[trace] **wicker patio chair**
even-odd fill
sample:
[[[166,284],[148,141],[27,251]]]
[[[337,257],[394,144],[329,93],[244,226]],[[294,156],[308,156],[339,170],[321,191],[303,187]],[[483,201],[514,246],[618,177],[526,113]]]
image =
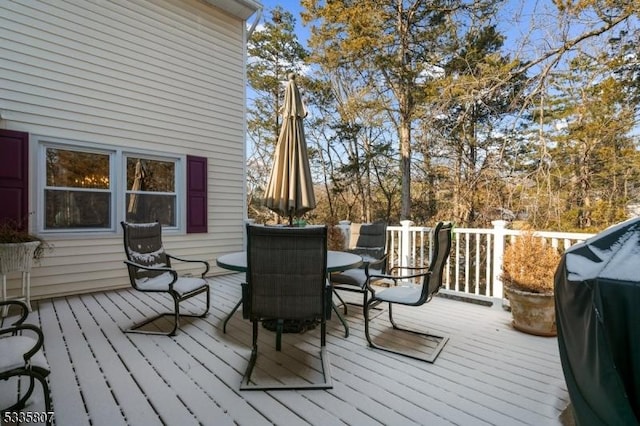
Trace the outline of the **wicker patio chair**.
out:
[[[175,335],[179,327],[180,311],[180,302],[200,294],[204,293],[206,297],[206,303],[204,312],[200,314],[182,314],[183,317],[207,317],[210,305],[210,296],[209,285],[205,277],[209,269],[209,263],[202,260],[192,260],[175,257],[166,253],[162,243],[161,235],[162,231],[161,224],[157,222],[151,223],[133,223],[121,222],[124,233],[124,247],[127,258],[124,262],[127,266],[131,285],[136,290],[143,292],[165,293],[172,297],[174,307],[173,311],[159,314],[133,326],[125,331],[133,333]],[[171,266],[171,260],[183,262],[200,263],[205,268],[199,277],[192,277],[180,276]],[[169,331],[143,330],[141,328],[164,316],[169,316],[173,318],[173,328]]]
[[[353,225],[352,228],[352,241],[355,237],[355,244],[349,243],[350,247],[347,251],[361,256],[364,262],[362,267],[341,272],[333,273],[329,276],[336,296],[340,301],[346,316],[347,312],[347,304],[353,303],[346,303],[337,291],[345,291],[361,293],[363,296],[363,305],[353,304],[357,306],[363,306],[366,299],[367,286],[366,288],[367,277],[371,274],[386,274],[387,266],[387,252],[386,248],[387,228],[387,224],[382,221],[377,221],[369,224],[361,224],[357,233],[353,233]],[[372,281],[376,281],[375,277]]]
[[[327,230],[326,226],[316,227],[292,228],[256,226],[247,225],[247,263],[246,282],[242,287],[243,317],[252,321],[253,328],[251,357],[242,381],[240,390],[315,389],[328,389],[332,387],[329,356],[326,350],[326,321],[331,311],[331,288],[327,280]],[[281,351],[282,328],[285,320],[314,320],[320,322],[320,356],[322,364],[323,382],[295,385],[278,384],[274,385],[261,385],[252,382],[252,374],[258,354],[258,323],[266,320],[276,320],[276,350]]]
[[[371,287],[368,280],[366,285],[372,296],[365,301],[364,313],[365,321],[365,336],[370,346],[376,348],[432,363],[434,362],[448,340],[448,336],[441,336],[400,327],[394,320],[392,308],[394,304],[413,306],[420,306],[430,301],[439,290],[442,284],[443,271],[450,253],[452,238],[452,224],[439,222],[433,230],[433,251],[429,265],[424,267],[393,267],[389,275],[371,275],[369,279],[382,278],[394,281],[396,285],[382,290],[377,290]],[[388,309],[389,319],[394,329],[412,333],[437,342],[435,347],[428,356],[423,357],[387,346],[375,345],[370,335],[371,321],[376,318],[370,318],[371,307],[384,302],[388,303]],[[399,276],[393,272],[408,270],[410,274]],[[420,280],[419,284],[413,283]],[[366,298],[368,293],[364,293]]]
[[[21,386],[21,392],[16,389],[17,399],[16,403],[6,408],[2,407],[0,410],[3,420],[5,412],[14,412],[24,409],[35,388],[35,381],[40,382],[43,391],[47,426],[51,424],[51,400],[47,377],[50,373],[50,369],[42,350],[44,338],[41,329],[34,325],[24,323],[28,315],[29,308],[23,301],[0,301],[0,307],[19,306],[21,310],[18,320],[8,327],[0,329],[0,380],[4,381],[16,378],[27,378],[29,387]]]

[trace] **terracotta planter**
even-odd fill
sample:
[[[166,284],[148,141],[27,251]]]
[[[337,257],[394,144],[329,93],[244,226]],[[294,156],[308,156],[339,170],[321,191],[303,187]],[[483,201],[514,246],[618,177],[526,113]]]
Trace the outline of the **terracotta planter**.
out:
[[[534,335],[550,337],[557,335],[554,297],[553,293],[540,294],[517,290],[509,287],[505,287],[505,291],[510,303],[513,320],[513,325],[517,330]]]

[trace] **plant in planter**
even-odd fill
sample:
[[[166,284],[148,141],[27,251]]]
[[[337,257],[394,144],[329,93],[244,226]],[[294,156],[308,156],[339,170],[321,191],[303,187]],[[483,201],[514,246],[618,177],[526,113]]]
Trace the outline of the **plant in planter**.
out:
[[[22,291],[21,295],[15,298],[24,300],[27,304],[30,311],[30,271],[34,261],[38,261],[43,257],[45,252],[50,248],[49,244],[40,238],[29,233],[21,227],[18,223],[10,221],[4,221],[0,226],[0,275],[2,275],[2,299],[7,300],[6,275],[12,272],[22,272]],[[3,311],[3,315],[6,315],[6,307]]]
[[[33,243],[38,242],[38,244],[31,244],[29,245],[35,247],[31,259],[37,261],[41,259],[46,251],[51,248],[47,242],[37,236],[30,234],[19,226],[19,224],[13,221],[5,221],[0,224],[0,245],[7,244],[14,244]]]
[[[554,282],[554,274],[561,257],[558,250],[545,243],[541,238],[535,237],[531,231],[527,231],[506,248],[503,257],[503,273],[502,277],[505,284],[505,292],[510,304],[513,320],[513,326],[520,331],[542,336],[557,336],[555,314],[555,307],[553,290]]]

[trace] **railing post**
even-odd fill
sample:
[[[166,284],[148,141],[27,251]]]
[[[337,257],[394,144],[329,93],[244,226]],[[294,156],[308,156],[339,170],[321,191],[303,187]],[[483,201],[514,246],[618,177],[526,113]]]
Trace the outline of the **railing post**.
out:
[[[507,222],[503,220],[497,220],[491,222],[494,228],[493,231],[494,238],[493,245],[493,272],[492,276],[493,290],[492,294],[493,298],[502,301],[504,297],[503,290],[503,283],[501,278],[502,272],[502,266],[505,241],[505,230]]]
[[[413,222],[409,220],[404,220],[400,222],[402,227],[400,238],[399,251],[399,255],[400,267],[402,268],[410,266],[411,250],[411,239],[410,228],[413,224]]]
[[[344,238],[343,250],[345,250],[349,248],[350,240],[351,221],[347,220],[340,220],[337,226],[340,230]]]

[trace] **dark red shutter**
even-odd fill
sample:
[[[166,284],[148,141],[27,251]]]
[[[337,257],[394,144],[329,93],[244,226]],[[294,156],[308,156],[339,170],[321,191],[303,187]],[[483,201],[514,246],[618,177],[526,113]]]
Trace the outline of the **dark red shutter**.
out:
[[[207,158],[192,156],[187,156],[187,233],[207,233]]]
[[[29,138],[27,133],[0,129],[0,224],[10,221],[19,225],[25,231],[28,226],[28,194],[29,190],[28,181],[28,146]]]

